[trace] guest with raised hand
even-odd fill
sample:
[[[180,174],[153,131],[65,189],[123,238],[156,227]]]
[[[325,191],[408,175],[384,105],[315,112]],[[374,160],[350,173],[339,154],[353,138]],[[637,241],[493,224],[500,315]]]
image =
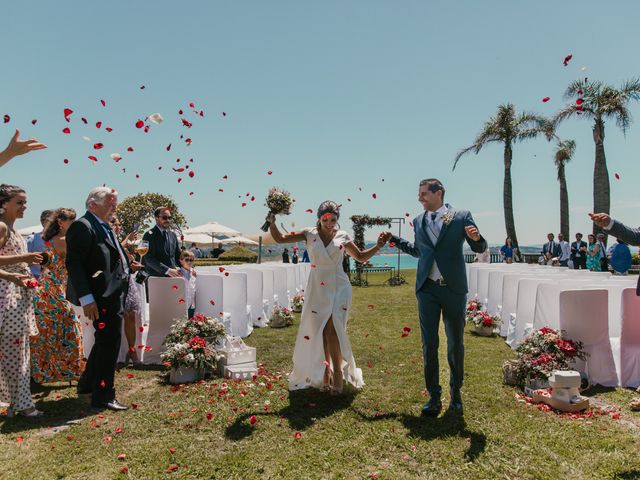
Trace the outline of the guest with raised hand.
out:
[[[633,246],[640,246],[640,228],[634,228],[626,226],[622,222],[615,220],[606,213],[595,213],[589,215],[592,221],[599,227],[614,237],[621,240],[626,244]],[[640,277],[639,279],[636,293],[640,296]]]
[[[6,148],[0,152],[0,168],[7,163],[13,158],[17,156],[23,155],[32,151],[39,150],[47,148],[47,146],[41,143],[36,138],[31,138],[28,140],[19,140],[20,132],[16,129],[15,133]]]
[[[123,322],[123,327],[128,349],[127,354],[127,364],[130,360],[134,367],[142,366],[137,354],[136,345],[136,331],[141,324],[143,306],[143,302],[139,286],[135,280],[136,274],[132,271],[129,276],[127,293],[124,301]],[[131,263],[134,259],[129,249],[134,244],[137,236],[137,232],[131,232],[121,242]],[[120,220],[115,214],[110,222],[115,235],[117,239],[121,239],[122,229]]]
[[[451,399],[449,410],[455,413],[461,413],[463,409],[461,391],[464,375],[464,345],[465,305],[468,288],[462,245],[464,240],[476,254],[487,249],[487,242],[480,234],[469,211],[455,209],[450,205],[444,203],[445,188],[438,179],[430,178],[419,182],[418,199],[425,210],[413,220],[415,238],[414,243],[392,235],[391,240],[403,252],[419,258],[416,281],[416,293],[422,338],[425,382],[430,396],[429,402],[422,408],[422,416],[437,417],[442,410],[438,352],[439,342],[439,323],[442,316],[447,340],[447,357],[450,369],[450,378],[449,382]]]
[[[171,223],[172,217],[170,208],[162,206],[155,209],[154,214],[156,225],[144,234],[143,239],[149,243],[149,251],[144,257],[143,263],[147,272],[150,276],[171,277],[180,277],[180,250],[176,234],[171,229]]]
[[[95,342],[87,361],[85,369],[78,383],[78,394],[92,394],[91,406],[96,409],[124,410],[128,409],[115,398],[114,376],[120,346],[123,317],[123,302],[129,278],[129,271],[143,268],[138,262],[130,262],[124,249],[115,236],[109,224],[118,204],[117,191],[107,187],[96,187],[90,191],[85,203],[87,210],[84,216],[72,223],[66,234],[67,249],[66,264],[68,271],[67,298],[76,305],[82,306],[84,316],[93,322],[95,330]]]
[[[342,267],[343,256],[347,253],[359,262],[364,263],[380,250],[390,238],[390,234],[380,234],[376,245],[366,250],[359,250],[347,232],[339,229],[340,208],[335,202],[325,201],[318,208],[316,226],[283,235],[278,229],[274,214],[270,213],[267,218],[271,235],[277,243],[288,243],[305,242],[311,258],[311,270],[305,293],[305,300],[293,355],[293,370],[289,377],[289,390],[295,390],[313,387],[338,395],[342,393],[345,381],[358,389],[364,385],[361,369],[356,366],[347,332],[347,321],[352,300],[352,291],[349,279]]]
[[[48,255],[48,262],[43,266],[40,278],[41,287],[36,291],[35,310],[39,335],[31,340],[31,368],[33,380],[38,384],[62,381],[77,381],[82,373],[84,366],[84,357],[81,325],[72,306],[65,297],[68,273],[65,265],[66,251],[66,231],[77,216],[72,208],[60,208],[51,213],[49,221],[42,233],[42,238],[45,243],[45,251]]]
[[[30,392],[30,348],[29,337],[38,334],[35,320],[32,289],[20,287],[4,279],[0,279],[0,357],[0,402],[10,404],[6,414],[11,417],[17,414],[29,417],[42,416],[42,412],[36,409]],[[28,253],[25,241],[14,229],[15,220],[23,218],[27,203],[26,191],[17,186],[2,184],[0,188],[0,266],[4,267],[6,272],[29,276],[28,264],[41,263],[43,257],[39,252]]]

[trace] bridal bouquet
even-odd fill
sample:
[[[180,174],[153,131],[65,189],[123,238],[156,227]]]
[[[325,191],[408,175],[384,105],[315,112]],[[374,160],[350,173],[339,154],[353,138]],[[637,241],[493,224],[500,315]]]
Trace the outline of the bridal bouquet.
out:
[[[269,192],[266,198],[266,205],[269,209],[269,213],[276,215],[281,214],[287,215],[290,214],[290,210],[294,201],[289,192],[277,187],[272,187]],[[267,220],[261,227],[262,231],[267,232],[271,222]]]

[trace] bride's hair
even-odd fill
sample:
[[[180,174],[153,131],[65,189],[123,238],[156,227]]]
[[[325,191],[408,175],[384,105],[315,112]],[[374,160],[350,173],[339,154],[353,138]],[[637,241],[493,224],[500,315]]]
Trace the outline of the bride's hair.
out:
[[[317,218],[318,218],[316,226],[319,230],[321,226],[321,219],[324,215],[329,214],[334,214],[339,221],[340,215],[340,208],[338,204],[333,201],[328,200],[323,202],[322,202],[318,208],[317,213]],[[340,228],[339,223],[337,225],[338,229]]]

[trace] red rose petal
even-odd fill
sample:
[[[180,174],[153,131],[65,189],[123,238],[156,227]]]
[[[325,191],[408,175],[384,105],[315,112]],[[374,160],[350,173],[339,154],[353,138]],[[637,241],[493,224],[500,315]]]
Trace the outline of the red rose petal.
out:
[[[95,143],[93,147],[94,149],[98,150],[103,148],[105,146],[101,143]]]
[[[105,127],[105,130],[108,132],[112,132],[113,129],[110,127]]]
[[[171,144],[168,144],[166,148],[166,151],[170,151],[171,149]]]
[[[309,340],[311,338],[309,336],[305,335],[304,338],[305,340]]]
[[[566,55],[563,61],[563,65],[566,66],[567,66],[569,62],[572,58],[572,54]]]
[[[88,158],[94,162],[97,162],[98,161],[97,157],[90,155],[92,156],[88,156]]]
[[[189,175],[190,178],[192,178],[196,175],[195,174],[193,171],[190,171],[188,175]]]
[[[85,117],[81,117],[81,119],[84,124],[88,124],[88,122],[86,118]]]
[[[132,403],[131,405],[132,409],[136,409],[138,408],[138,404],[136,403]]]
[[[247,204],[243,202],[241,206],[244,207],[247,205]]]
[[[99,330],[100,329],[104,329],[106,327],[106,323],[104,322],[99,322],[97,326]]]
[[[226,269],[223,267],[219,267],[218,270],[219,268],[219,272],[222,272]]]
[[[68,108],[65,108],[64,111],[64,117],[67,122],[70,122],[69,116],[73,113],[73,110]]]
[[[578,98],[575,103],[578,105],[582,105],[584,101],[582,98]]]
[[[66,165],[67,163],[68,165],[69,161],[68,159],[64,159],[63,161]]]
[[[136,128],[140,129],[141,128],[144,126],[144,122],[141,120],[137,120],[135,124]]]
[[[170,465],[167,469],[167,471],[176,471],[179,467],[180,466],[173,464],[175,465]]]
[[[294,437],[294,439],[298,440],[301,439],[302,435],[302,433],[300,432],[295,432]]]
[[[101,103],[103,107],[107,105],[106,104],[105,100],[101,99],[100,102]]]
[[[550,97],[544,97],[542,100],[543,103],[545,103],[549,101],[550,99]]]
[[[614,175],[617,180],[618,180],[620,179],[620,175],[617,173],[614,174]]]
[[[376,199],[377,197],[376,193],[373,193],[372,196],[373,199]]]
[[[170,448],[168,449],[171,454],[175,453],[176,452],[176,448]]]
[[[36,125],[37,121],[37,119],[32,119],[32,122],[31,120],[32,125]]]
[[[270,170],[271,171],[267,171],[268,176],[269,175],[272,175],[273,172]]]
[[[190,108],[195,108],[195,106],[194,102],[190,102],[189,104]]]
[[[122,453],[117,456],[117,459],[123,461],[126,459],[126,454]]]
[[[208,302],[213,306],[215,305],[215,301],[212,299]]]
[[[308,209],[304,211],[307,213],[311,213],[314,211],[312,209]]]
[[[97,121],[95,125],[97,129],[101,128],[102,124],[102,122],[101,121]]]
[[[124,466],[120,468],[120,472],[121,472],[125,473],[129,471],[129,468],[126,466]]]
[[[70,134],[71,132],[70,128],[66,127],[61,131],[65,134]]]
[[[211,420],[213,418],[213,414],[211,413],[207,413],[206,416],[207,420]]]
[[[135,150],[131,147],[128,147],[127,150],[128,152],[132,152]]]
[[[257,421],[257,417],[254,415],[252,415],[249,419],[249,423],[252,425],[254,425]]]
[[[101,380],[99,384],[99,385],[101,388],[105,388],[106,384],[104,380]]]

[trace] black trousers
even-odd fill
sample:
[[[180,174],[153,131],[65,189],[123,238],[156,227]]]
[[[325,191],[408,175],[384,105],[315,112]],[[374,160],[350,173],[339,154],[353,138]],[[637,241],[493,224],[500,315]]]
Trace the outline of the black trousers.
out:
[[[576,257],[574,260],[574,269],[582,269],[586,270],[586,259],[585,255],[580,257]]]
[[[90,389],[92,393],[92,405],[97,406],[105,402],[115,399],[114,379],[117,360],[120,348],[123,318],[123,301],[126,290],[106,298],[97,299],[99,318],[92,323],[95,329],[95,341],[88,358],[85,369],[78,383],[80,389]]]

